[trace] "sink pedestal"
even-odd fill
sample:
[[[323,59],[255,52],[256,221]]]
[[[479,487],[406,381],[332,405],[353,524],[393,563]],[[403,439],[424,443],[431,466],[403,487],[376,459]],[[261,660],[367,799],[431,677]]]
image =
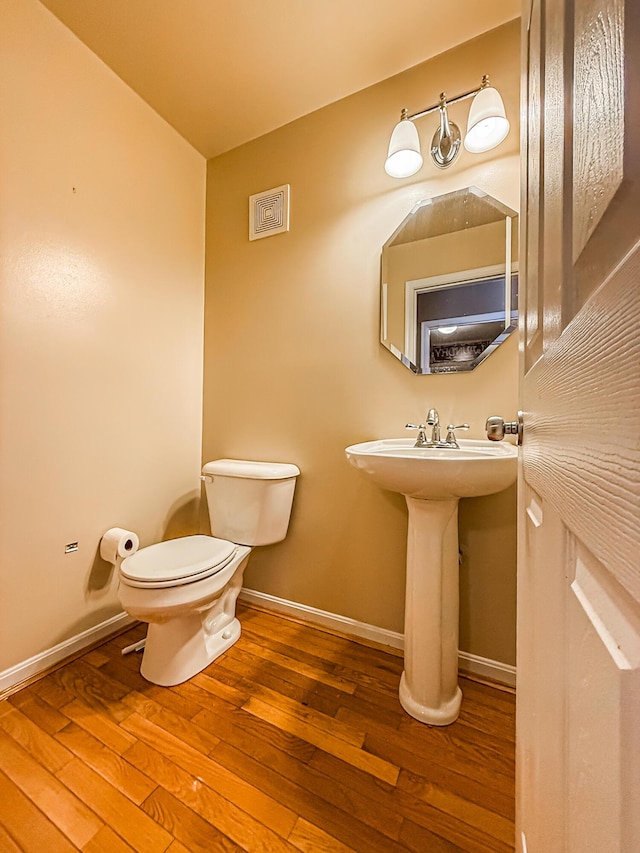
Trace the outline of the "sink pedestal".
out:
[[[404,657],[405,668],[400,683],[399,697],[402,707],[414,718],[431,725],[446,725],[453,722],[459,714],[462,696],[458,683],[459,554],[458,543],[458,500],[422,500],[405,496],[409,512],[405,614]]]
[[[462,696],[458,683],[458,627],[459,593],[458,504],[460,498],[489,495],[507,488],[517,479],[517,450],[515,446],[479,440],[458,440],[459,447],[416,447],[413,439],[383,439],[352,445],[346,449],[347,460],[380,487],[405,495],[409,517],[406,581],[405,634],[405,667],[399,689],[401,706],[414,718],[431,725],[448,725],[458,717]]]

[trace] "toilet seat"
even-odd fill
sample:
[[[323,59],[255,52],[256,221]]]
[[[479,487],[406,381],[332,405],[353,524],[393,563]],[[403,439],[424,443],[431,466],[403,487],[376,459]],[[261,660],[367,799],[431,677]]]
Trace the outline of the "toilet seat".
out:
[[[224,569],[234,557],[239,547],[235,543],[205,535],[193,535],[158,543],[141,549],[134,554],[124,559],[120,567],[120,574],[122,582],[129,586],[149,589],[182,586],[208,577]]]

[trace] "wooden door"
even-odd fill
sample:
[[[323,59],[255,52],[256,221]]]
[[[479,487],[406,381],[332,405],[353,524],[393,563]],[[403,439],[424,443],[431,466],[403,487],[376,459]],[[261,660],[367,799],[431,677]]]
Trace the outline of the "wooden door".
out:
[[[519,485],[517,780],[517,849],[531,853],[635,853],[640,850],[640,228],[640,4],[639,0],[525,0],[523,14],[523,170],[521,269],[525,295],[522,316],[522,403],[524,426]]]

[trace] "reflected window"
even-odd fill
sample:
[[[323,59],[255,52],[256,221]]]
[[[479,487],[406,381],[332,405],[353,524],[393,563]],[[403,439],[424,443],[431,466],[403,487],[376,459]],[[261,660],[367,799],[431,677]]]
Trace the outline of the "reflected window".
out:
[[[499,343],[505,330],[505,316],[507,309],[507,298],[504,275],[496,275],[480,278],[469,272],[461,276],[462,282],[444,287],[427,286],[424,290],[416,290],[416,340],[420,341],[419,360],[419,373],[439,373],[471,370],[488,354],[488,350]],[[512,274],[509,311],[511,320],[509,326],[517,325],[517,311],[518,275]]]

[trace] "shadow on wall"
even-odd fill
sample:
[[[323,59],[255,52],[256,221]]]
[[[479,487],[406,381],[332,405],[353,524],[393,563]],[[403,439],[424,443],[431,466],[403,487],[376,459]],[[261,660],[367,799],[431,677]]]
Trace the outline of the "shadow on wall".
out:
[[[114,565],[106,561],[101,557],[98,544],[94,558],[93,563],[90,570],[86,590],[88,597],[93,593],[103,590],[110,585],[114,572]]]
[[[201,493],[191,491],[176,501],[171,507],[165,518],[162,540],[166,540],[194,534],[199,532],[201,527],[200,519],[201,503],[205,500]]]
[[[173,503],[166,516],[162,527],[163,531],[161,539],[166,540],[194,534],[200,531],[200,512],[201,496],[192,491],[183,496]],[[96,550],[87,581],[86,590],[87,597],[104,590],[115,580],[115,566],[101,558],[98,541]],[[149,542],[145,544],[153,544]]]

